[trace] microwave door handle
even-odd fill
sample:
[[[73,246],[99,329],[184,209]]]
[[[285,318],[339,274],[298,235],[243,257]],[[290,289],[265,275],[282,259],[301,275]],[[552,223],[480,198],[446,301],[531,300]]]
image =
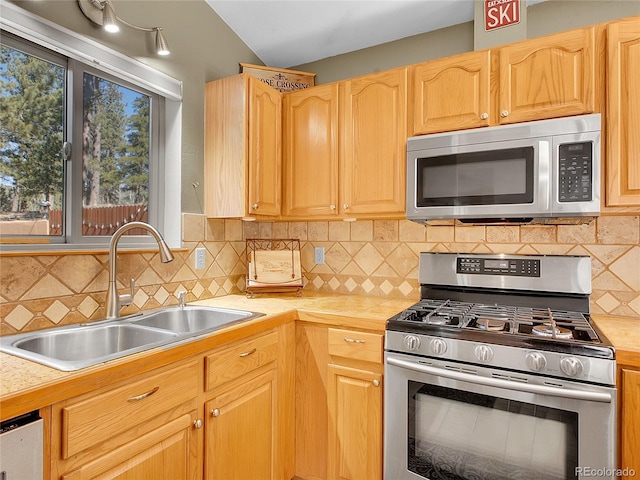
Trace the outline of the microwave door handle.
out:
[[[551,179],[552,177],[551,173],[552,169],[551,160],[551,149],[552,142],[548,140],[539,140],[538,143],[538,183],[537,181],[539,198],[538,200],[542,211],[549,211],[550,207],[552,187]]]
[[[610,393],[584,391],[547,386],[522,383],[500,379],[483,377],[456,371],[447,370],[400,359],[388,356],[387,363],[391,365],[416,371],[418,372],[451,379],[473,383],[480,385],[506,389],[523,392],[580,400],[593,401],[605,403],[611,403],[612,397]]]

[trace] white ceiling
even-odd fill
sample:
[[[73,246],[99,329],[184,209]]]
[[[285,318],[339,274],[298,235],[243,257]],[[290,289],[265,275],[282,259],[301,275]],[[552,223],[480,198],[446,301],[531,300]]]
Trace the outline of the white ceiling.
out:
[[[267,66],[286,68],[345,53],[473,20],[474,12],[474,0],[205,0],[211,7]]]

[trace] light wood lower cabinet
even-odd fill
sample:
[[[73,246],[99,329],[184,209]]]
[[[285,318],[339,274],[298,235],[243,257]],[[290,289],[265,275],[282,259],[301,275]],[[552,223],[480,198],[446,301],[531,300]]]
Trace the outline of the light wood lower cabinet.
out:
[[[197,412],[186,414],[147,434],[85,464],[61,477],[65,480],[106,479],[131,480],[139,480],[144,478],[155,479],[188,479],[197,478],[197,469],[192,461],[195,445],[193,422]]]
[[[204,444],[205,459],[204,480],[272,480],[293,478],[293,460],[294,422],[293,397],[294,324],[291,323],[218,348],[207,355],[205,363],[205,398],[204,413],[205,421]]]
[[[205,479],[210,480],[273,480],[277,478],[276,469],[277,399],[277,373],[275,367],[257,377],[235,383],[232,389],[206,403],[205,442],[206,446],[205,465]]]
[[[197,390],[200,366],[197,361],[192,360],[135,377],[59,403],[52,406],[52,442],[52,477],[66,480],[87,479],[108,479],[172,478],[197,479],[199,475],[197,465],[197,429],[194,423],[197,419]]]
[[[618,358],[619,420],[619,465],[623,472],[640,472],[640,354],[633,352],[618,351],[616,354]],[[623,478],[635,478],[630,476],[623,476]]]
[[[381,333],[330,327],[301,322],[296,326],[296,476],[301,479],[382,480],[382,407],[383,337]]]
[[[327,393],[329,418],[328,451],[328,478],[339,480],[382,479],[382,373],[330,364],[328,368],[328,389]]]

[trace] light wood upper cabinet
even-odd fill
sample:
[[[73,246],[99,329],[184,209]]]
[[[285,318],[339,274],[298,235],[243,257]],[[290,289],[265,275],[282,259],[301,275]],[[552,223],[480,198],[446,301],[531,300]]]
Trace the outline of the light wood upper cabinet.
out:
[[[340,175],[340,207],[345,216],[356,216],[364,214],[403,214],[405,209],[406,146],[407,130],[407,99],[408,69],[405,67],[368,75],[340,83]]]
[[[622,21],[610,23],[607,28],[607,58],[606,143],[606,206],[633,207],[637,211],[640,204],[640,16]]]
[[[405,212],[405,154],[407,129],[407,68],[401,68],[289,93],[284,96],[284,200],[283,216],[287,219],[369,217],[399,217]]]
[[[415,65],[412,69],[413,109],[413,135],[417,135],[489,126],[492,105],[490,93],[491,69],[491,51],[483,50],[454,56]]]
[[[281,93],[247,74],[241,74],[207,83],[205,93],[206,108],[205,113],[205,212],[208,217],[237,218],[261,215],[272,217],[280,214],[281,202],[281,171],[282,167],[281,136],[282,99]]]
[[[284,122],[283,126],[284,162],[284,192],[283,215],[291,217],[328,216],[337,215],[339,166],[338,149],[338,84],[328,84],[308,89],[296,91],[286,94],[283,101]]]
[[[513,123],[550,118],[591,113],[595,110],[595,80],[596,76],[594,39],[595,35],[595,27],[587,27],[507,45],[499,49],[500,62],[499,114],[501,123]]]

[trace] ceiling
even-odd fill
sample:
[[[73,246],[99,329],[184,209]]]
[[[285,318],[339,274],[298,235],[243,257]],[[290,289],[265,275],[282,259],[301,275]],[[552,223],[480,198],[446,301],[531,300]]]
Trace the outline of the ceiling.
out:
[[[299,65],[345,53],[473,20],[474,14],[474,0],[205,0],[211,7],[267,66],[285,68]]]

